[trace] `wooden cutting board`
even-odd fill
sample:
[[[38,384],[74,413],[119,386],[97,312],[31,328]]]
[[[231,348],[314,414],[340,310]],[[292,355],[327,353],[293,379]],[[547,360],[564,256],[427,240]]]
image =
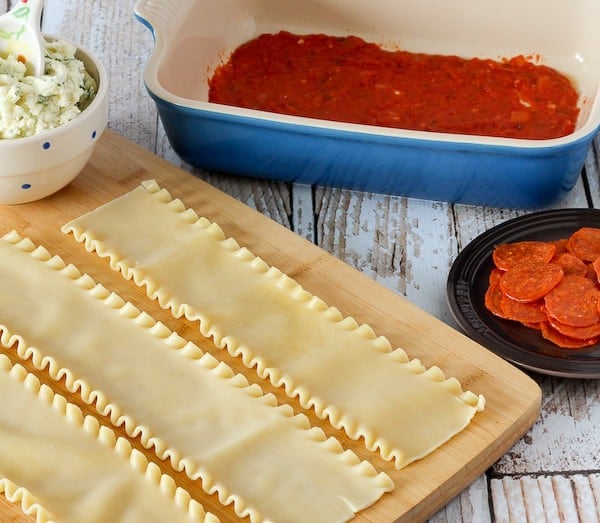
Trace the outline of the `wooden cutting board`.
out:
[[[539,416],[541,392],[537,384],[523,373],[455,330],[311,243],[215,188],[111,132],[105,132],[91,160],[79,177],[59,193],[40,201],[17,206],[0,206],[0,234],[14,229],[63,258],[178,332],[247,376],[250,381],[261,381],[225,351],[217,349],[199,334],[197,326],[184,320],[175,320],[140,290],[109,269],[107,261],[86,252],[82,245],[59,231],[64,223],[134,188],[143,180],[153,179],[200,214],[221,225],[225,233],[298,281],[308,290],[361,323],[370,324],[378,334],[387,336],[394,347],[401,347],[428,366],[437,365],[449,376],[456,376],[465,388],[485,395],[487,402],[485,411],[477,415],[469,428],[426,458],[398,471],[365,449],[360,442],[352,441],[308,412],[310,420],[392,477],[397,489],[383,497],[373,506],[357,516],[356,521],[380,522],[399,521],[420,521],[435,513],[502,456],[530,427]],[[230,508],[220,506],[216,499],[205,495],[199,485],[161,463],[163,470],[169,473],[208,509],[228,521],[235,520]],[[24,514],[0,495],[0,521],[32,523],[34,519]],[[88,413],[93,412],[60,384],[50,383],[46,376],[38,372],[39,377]],[[265,391],[271,391],[301,412],[301,407],[265,382],[260,382]],[[0,349],[14,361],[16,356],[10,350]],[[133,445],[142,450],[139,440]],[[155,462],[156,457],[145,452]]]

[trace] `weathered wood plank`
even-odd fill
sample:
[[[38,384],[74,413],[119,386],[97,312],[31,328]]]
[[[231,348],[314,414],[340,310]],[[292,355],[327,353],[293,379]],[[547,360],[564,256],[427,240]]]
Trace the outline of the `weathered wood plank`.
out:
[[[317,215],[317,243],[323,248],[387,287],[405,296],[415,304],[442,319],[449,321],[449,312],[445,304],[444,292],[449,260],[456,254],[455,239],[452,233],[452,215],[448,204],[329,188],[317,188],[315,192],[315,211]]]
[[[543,394],[542,412],[539,419],[526,436],[519,441],[494,467],[494,473],[511,475],[538,472],[547,473],[584,471],[582,470],[600,471],[600,380],[586,380],[564,379],[547,376],[537,376],[536,381],[541,385]]]
[[[482,475],[472,484],[434,516],[429,519],[429,523],[454,523],[462,521],[473,523],[488,523],[492,521],[492,516],[488,501],[488,481],[485,475]]]
[[[495,521],[499,523],[529,522],[534,523],[553,523],[557,522],[568,523],[598,523],[600,519],[600,474],[585,475],[581,474],[575,474],[571,476],[560,475],[542,476],[505,477],[491,480],[491,495],[494,509]]]
[[[291,193],[292,203],[291,228],[302,237],[311,242],[316,243],[315,230],[315,216],[313,196],[313,189],[311,186],[302,184],[293,184]]]
[[[600,208],[600,136],[596,136],[592,142],[592,146],[586,160],[585,166],[587,177],[586,175],[589,191],[589,195],[593,208]]]

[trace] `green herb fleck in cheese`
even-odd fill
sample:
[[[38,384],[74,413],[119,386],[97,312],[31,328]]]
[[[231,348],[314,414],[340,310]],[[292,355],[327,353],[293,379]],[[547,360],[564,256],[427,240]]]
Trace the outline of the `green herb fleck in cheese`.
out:
[[[61,40],[47,43],[45,74],[40,77],[26,76],[26,67],[13,54],[5,58],[0,57],[0,139],[11,139],[31,136],[55,128],[72,120],[89,104],[95,95],[97,87],[95,81],[87,72],[83,63],[75,57],[76,48],[68,43]]]

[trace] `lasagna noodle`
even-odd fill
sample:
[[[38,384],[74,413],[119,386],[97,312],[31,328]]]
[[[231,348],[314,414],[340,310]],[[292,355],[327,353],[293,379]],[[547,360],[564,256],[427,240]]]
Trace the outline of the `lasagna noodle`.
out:
[[[140,436],[143,446],[154,449],[160,459],[168,459],[177,470],[184,470],[190,478],[200,480],[203,489],[209,494],[216,493],[223,504],[232,504],[239,517],[249,517],[251,521],[346,521],[394,488],[390,478],[342,447],[336,439],[327,437],[320,428],[312,428],[304,414],[295,415],[288,405],[278,405],[272,393],[265,395],[257,384],[250,385],[246,379],[136,308],[46,250],[12,232],[0,240],[0,317],[3,346],[14,348],[21,359],[30,359],[37,369],[46,369],[54,380],[63,377],[70,392],[78,392],[86,403],[91,403],[116,426],[123,425],[129,436]]]
[[[314,409],[320,418],[328,418],[334,427],[344,429],[351,439],[363,438],[369,450],[379,450],[384,459],[393,460],[398,469],[425,456],[468,426],[475,413],[484,408],[484,398],[462,388],[455,378],[447,379],[438,367],[425,368],[417,359],[410,360],[401,348],[393,350],[387,338],[376,335],[369,326],[358,324],[304,289],[296,282],[226,236],[218,225],[198,215],[151,180],[128,193],[66,224],[62,230],[85,244],[87,250],[109,258],[111,267],[147,290],[148,294],[176,316],[199,321],[201,332],[218,346],[241,358],[247,367],[255,367],[261,378],[269,378],[274,385],[283,386],[290,397],[297,396],[304,407]]]
[[[57,521],[64,523],[152,523],[169,523],[218,522],[217,518],[208,513],[183,490],[176,487],[172,478],[162,475],[157,465],[150,463],[123,438],[116,438],[112,430],[100,425],[94,417],[84,417],[80,409],[54,393],[19,365],[13,366],[5,355],[0,355],[0,486],[0,491],[11,501],[20,504],[24,513],[34,516],[38,523]]]

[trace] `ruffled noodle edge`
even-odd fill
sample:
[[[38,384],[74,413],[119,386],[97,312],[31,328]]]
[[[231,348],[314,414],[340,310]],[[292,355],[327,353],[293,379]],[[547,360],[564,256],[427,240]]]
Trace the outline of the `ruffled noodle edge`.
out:
[[[304,414],[295,414],[291,406],[279,403],[272,393],[264,393],[259,384],[252,384],[241,374],[237,374],[227,364],[204,352],[195,344],[183,338],[133,305],[94,281],[88,274],[82,274],[73,264],[67,264],[57,255],[51,255],[43,246],[36,246],[29,238],[23,238],[14,230],[1,238],[65,276],[94,297],[146,330],[154,336],[163,340],[166,347],[177,351],[179,355],[243,391],[269,407],[277,409],[280,415],[288,418],[311,439],[331,453],[336,454],[338,459],[353,469],[356,474],[371,479],[376,487],[383,493],[394,489],[393,480],[383,472],[378,472],[368,461],[362,460],[351,450],[346,450],[336,438],[327,436],[321,428],[312,426]],[[44,371],[55,381],[63,380],[70,393],[78,394],[85,403],[94,406],[100,415],[109,418],[114,427],[123,427],[127,435],[133,439],[138,438],[145,449],[153,450],[160,460],[167,460],[175,471],[185,473],[192,481],[200,480],[203,491],[209,495],[216,494],[219,501],[223,506],[232,505],[237,516],[242,518],[248,517],[252,523],[259,523],[264,520],[261,513],[213,477],[211,473],[193,460],[182,455],[176,449],[169,447],[163,439],[153,434],[149,427],[137,423],[135,419],[125,413],[99,390],[94,390],[85,380],[78,378],[68,369],[60,366],[54,358],[44,355],[41,350],[28,345],[23,337],[10,331],[7,326],[0,324],[0,342],[6,349],[14,347],[17,354],[23,361],[30,361],[37,370]]]
[[[75,219],[63,226],[61,230],[65,234],[72,233],[75,240],[84,244],[86,250],[91,253],[96,252],[100,258],[108,258],[111,269],[122,274],[125,279],[132,281],[140,288],[145,288],[147,295],[176,318],[184,317],[189,320],[198,322],[200,333],[220,349],[226,349],[233,357],[239,357],[247,368],[254,368],[261,379],[268,379],[274,387],[283,388],[288,397],[297,399],[303,408],[313,410],[320,419],[327,419],[334,428],[343,430],[350,439],[357,441],[362,439],[367,449],[379,453],[384,460],[393,462],[396,469],[401,469],[417,458],[407,462],[405,454],[368,428],[341,411],[334,405],[328,404],[319,397],[312,394],[290,376],[273,367],[268,367],[265,360],[235,338],[224,333],[202,312],[172,296],[168,289],[161,288],[143,269],[136,268],[134,263],[113,251],[102,241],[94,238],[91,233],[78,227]],[[470,391],[464,391],[458,379],[453,377],[447,378],[438,366],[427,368],[417,359],[410,359],[402,348],[393,349],[391,344],[385,336],[378,336],[368,324],[360,324],[351,316],[344,317],[337,308],[326,304],[323,300],[306,290],[296,281],[277,268],[269,265],[233,238],[227,236],[218,224],[198,215],[193,209],[188,209],[180,199],[174,197],[154,180],[142,181],[141,186],[153,197],[166,205],[190,226],[204,229],[220,247],[253,268],[258,275],[272,280],[295,300],[303,304],[307,309],[321,312],[335,327],[348,331],[352,331],[372,344],[383,356],[396,363],[407,367],[413,374],[421,374],[446,388],[461,401],[473,409],[473,415],[485,409],[485,398]]]
[[[67,401],[65,397],[55,393],[50,387],[41,383],[36,376],[28,372],[24,367],[17,363],[13,365],[9,358],[4,354],[0,354],[0,372],[5,372],[36,396],[45,404],[64,417],[68,423],[79,428],[87,435],[95,439],[103,445],[114,450],[118,456],[127,461],[136,472],[142,474],[146,480],[156,487],[178,507],[190,516],[193,521],[208,523],[218,523],[219,519],[210,512],[206,512],[203,506],[192,498],[188,492],[177,485],[171,476],[162,473],[158,465],[149,461],[144,454],[134,448],[127,439],[118,436],[108,427],[100,424],[96,418],[89,415],[85,416],[79,407]],[[17,485],[7,478],[0,478],[0,490],[10,502],[20,503],[24,514],[36,517],[36,523],[52,523],[57,522],[36,497],[25,488]]]
[[[58,523],[52,516],[40,503],[26,488],[18,486],[8,479],[0,477],[0,494],[3,494],[8,501],[15,504],[19,504],[21,509],[24,514],[35,518],[36,523]]]

